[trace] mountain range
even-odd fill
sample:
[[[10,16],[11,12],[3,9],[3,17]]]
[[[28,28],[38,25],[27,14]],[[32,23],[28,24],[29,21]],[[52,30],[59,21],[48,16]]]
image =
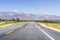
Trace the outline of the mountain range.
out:
[[[8,19],[19,18],[21,20],[59,20],[60,22],[60,16],[53,15],[49,15],[39,14],[31,14],[23,12],[0,12],[0,18],[3,19]]]

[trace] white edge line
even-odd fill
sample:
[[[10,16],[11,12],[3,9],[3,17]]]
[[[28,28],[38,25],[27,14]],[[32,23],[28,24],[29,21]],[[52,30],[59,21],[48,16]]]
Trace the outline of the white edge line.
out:
[[[57,28],[48,27],[47,25],[40,23],[39,22],[40,25],[46,28],[48,28],[58,32],[60,32],[60,30],[56,29]]]
[[[47,36],[52,40],[56,40],[53,38],[43,30],[39,27],[36,25],[36,27],[40,30]]]

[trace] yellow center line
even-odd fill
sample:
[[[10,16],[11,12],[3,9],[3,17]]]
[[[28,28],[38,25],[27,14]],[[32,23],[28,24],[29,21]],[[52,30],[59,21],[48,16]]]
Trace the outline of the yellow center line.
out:
[[[8,35],[9,34],[15,31],[13,30],[9,30],[11,31],[4,33]]]

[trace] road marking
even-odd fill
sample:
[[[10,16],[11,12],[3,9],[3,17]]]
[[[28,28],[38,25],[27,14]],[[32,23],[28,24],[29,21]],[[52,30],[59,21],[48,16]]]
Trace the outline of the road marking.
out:
[[[52,40],[56,40],[53,38],[43,30],[39,27],[38,26],[37,24],[36,27],[40,30],[47,36]]]
[[[15,31],[13,30],[11,30],[5,33],[7,35]]]
[[[58,32],[60,32],[60,30],[52,27],[46,25],[42,23],[38,23],[41,25],[46,28],[48,28]]]

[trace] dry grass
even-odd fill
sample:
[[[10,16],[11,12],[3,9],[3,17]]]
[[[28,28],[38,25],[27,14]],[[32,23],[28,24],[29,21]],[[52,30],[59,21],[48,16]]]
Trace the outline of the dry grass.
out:
[[[16,21],[0,21],[0,26],[8,24],[19,23]]]
[[[43,23],[50,27],[52,27],[60,30],[60,23]]]

